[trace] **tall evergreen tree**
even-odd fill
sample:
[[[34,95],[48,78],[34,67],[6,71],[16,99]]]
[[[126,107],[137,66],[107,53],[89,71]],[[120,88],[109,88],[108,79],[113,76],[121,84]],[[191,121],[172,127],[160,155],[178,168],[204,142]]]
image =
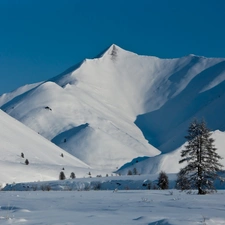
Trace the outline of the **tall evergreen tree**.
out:
[[[210,137],[211,134],[204,121],[199,122],[195,119],[190,125],[188,130],[188,134],[185,138],[187,139],[187,144],[184,150],[181,151],[181,157],[184,158],[180,160],[179,163],[187,162],[187,166],[181,169],[178,175],[180,181],[184,180],[189,183],[191,188],[198,188],[198,194],[205,194],[207,190],[214,191],[215,189],[213,182],[216,178],[222,179],[218,176],[218,172],[222,170],[222,166],[218,161],[223,158],[217,154],[216,149],[214,145],[214,139]],[[180,183],[181,186],[184,187],[184,184]]]

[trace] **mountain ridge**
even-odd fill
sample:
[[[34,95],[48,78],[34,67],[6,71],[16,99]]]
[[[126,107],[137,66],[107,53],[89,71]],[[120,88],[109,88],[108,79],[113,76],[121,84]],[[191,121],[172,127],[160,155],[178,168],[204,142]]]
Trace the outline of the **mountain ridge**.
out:
[[[33,88],[3,105],[2,109],[34,130],[74,155],[78,155],[81,160],[96,168],[107,167],[114,169],[139,156],[155,156],[163,152],[170,152],[184,143],[184,134],[190,121],[195,117],[206,115],[210,125],[215,123],[214,130],[219,129],[224,132],[225,127],[218,119],[224,112],[224,94],[223,83],[225,79],[225,59],[219,58],[208,58],[192,55],[185,56],[181,58],[169,59],[162,59],[150,56],[140,56],[125,50],[113,44],[97,58],[87,59],[71,68]],[[78,127],[85,124],[89,124],[83,130]],[[213,113],[211,108],[212,104],[217,112]],[[80,132],[73,133],[76,129]],[[216,97],[220,94],[220,100]],[[46,110],[46,106],[52,110]]]

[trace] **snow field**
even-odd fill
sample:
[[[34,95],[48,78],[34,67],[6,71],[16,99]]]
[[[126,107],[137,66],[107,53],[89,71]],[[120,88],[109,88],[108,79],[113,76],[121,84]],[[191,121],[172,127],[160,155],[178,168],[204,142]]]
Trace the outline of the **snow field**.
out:
[[[225,191],[220,191],[215,194],[202,196],[194,194],[188,194],[175,190],[169,191],[149,190],[140,190],[136,191],[119,191],[115,192],[111,191],[58,191],[44,192],[40,191],[32,192],[0,192],[1,205],[0,208],[0,225],[14,224],[45,225],[84,225],[88,224],[99,225],[113,225],[117,224],[130,225],[179,225],[183,224],[188,225],[225,225],[225,212],[224,206],[225,196]]]

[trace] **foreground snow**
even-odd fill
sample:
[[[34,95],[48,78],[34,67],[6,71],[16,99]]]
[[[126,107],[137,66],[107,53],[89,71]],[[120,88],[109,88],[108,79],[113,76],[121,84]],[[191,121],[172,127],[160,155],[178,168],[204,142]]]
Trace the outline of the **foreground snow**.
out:
[[[41,192],[43,191],[29,192],[0,192],[1,205],[0,208],[0,225],[17,224],[62,225],[86,224],[99,225],[113,225],[117,224],[130,225],[134,224],[159,225],[198,225],[202,224],[211,225],[220,225],[225,224],[225,211],[224,207],[225,195],[225,191],[220,191],[216,194],[201,196],[194,194],[189,195],[176,190],[170,191],[148,190],[142,191],[137,191],[71,191],[65,192],[59,191]]]

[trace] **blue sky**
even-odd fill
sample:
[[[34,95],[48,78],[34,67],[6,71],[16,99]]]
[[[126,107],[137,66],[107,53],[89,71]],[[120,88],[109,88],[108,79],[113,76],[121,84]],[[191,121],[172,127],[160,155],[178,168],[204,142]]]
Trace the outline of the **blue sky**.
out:
[[[30,83],[42,81],[57,75],[85,58],[93,58],[114,42],[122,48],[141,54],[157,56],[163,58],[180,57],[191,53],[208,57],[225,57],[225,0],[219,0],[62,0],[0,0],[0,74],[1,78],[0,87],[0,94],[11,91],[20,86]]]

